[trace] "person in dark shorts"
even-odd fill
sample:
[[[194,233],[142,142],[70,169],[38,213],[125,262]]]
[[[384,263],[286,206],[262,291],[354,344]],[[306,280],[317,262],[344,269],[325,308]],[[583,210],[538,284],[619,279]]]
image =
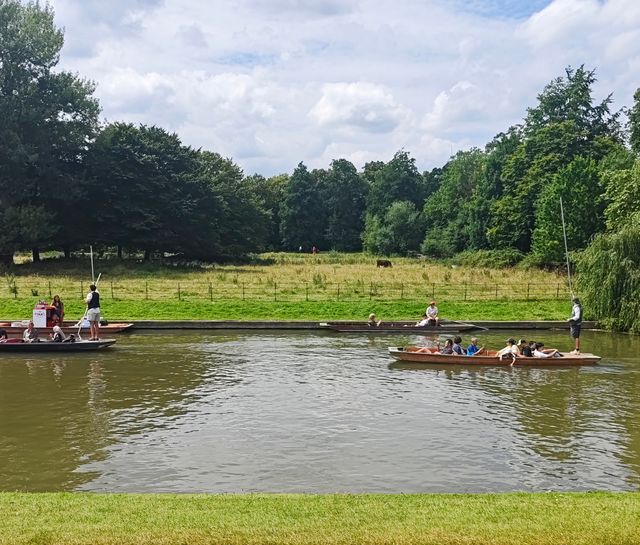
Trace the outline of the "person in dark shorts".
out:
[[[571,337],[575,340],[575,349],[572,353],[576,354],[580,353],[580,337],[582,317],[582,306],[579,298],[574,296],[572,299],[573,306],[572,307],[572,314],[568,321],[570,325],[570,333]]]

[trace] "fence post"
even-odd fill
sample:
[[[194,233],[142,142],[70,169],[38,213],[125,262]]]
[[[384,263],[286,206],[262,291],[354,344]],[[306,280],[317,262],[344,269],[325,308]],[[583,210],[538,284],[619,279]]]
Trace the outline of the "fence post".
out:
[[[179,282],[177,288],[178,298],[180,302],[181,300],[181,296],[180,283]]]
[[[244,302],[245,298],[245,282],[243,282],[242,285],[242,299]]]
[[[560,285],[558,282],[557,286],[556,295],[556,299],[559,299],[559,295]]]
[[[49,281],[49,297],[51,298],[52,296],[51,281]]]
[[[111,292],[112,299],[114,299],[114,292],[113,287],[113,283],[111,280],[110,284]]]
[[[432,299],[435,298],[435,283],[436,282],[432,283],[432,296],[431,294]]]
[[[530,289],[530,285],[528,282],[527,287],[527,292],[526,299],[528,302],[529,298]]]
[[[467,284],[465,281],[464,286],[464,301],[468,300],[467,299]]]
[[[145,281],[145,299],[148,300],[148,281]]]
[[[497,300],[498,296],[498,285],[496,282],[495,289],[495,297]]]
[[[369,295],[370,301],[372,298],[372,282],[370,282],[370,288]]]
[[[337,289],[337,301],[341,300],[340,299],[340,285],[338,282]]]
[[[81,295],[80,293],[81,298],[84,298],[84,292],[83,281],[81,281]]]
[[[309,289],[308,284],[309,283],[305,282],[305,296],[307,303],[309,300]]]
[[[400,299],[402,300],[404,297],[404,285],[405,284],[401,283],[401,290]]]
[[[277,301],[277,283],[274,282],[274,301]]]
[[[208,284],[208,288],[210,301],[214,300],[213,299],[213,291],[211,282],[209,280]]]

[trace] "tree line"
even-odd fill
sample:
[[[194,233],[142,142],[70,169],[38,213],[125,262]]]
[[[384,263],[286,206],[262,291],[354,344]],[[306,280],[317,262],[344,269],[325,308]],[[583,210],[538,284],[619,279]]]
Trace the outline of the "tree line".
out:
[[[42,249],[61,249],[66,254],[91,244],[150,254],[157,252],[209,260],[267,250],[330,249],[341,251],[364,251],[385,255],[418,253],[447,258],[463,252],[485,252],[490,259],[527,262],[538,266],[563,262],[564,252],[559,203],[563,198],[569,251],[601,254],[617,233],[637,233],[640,222],[640,90],[635,94],[633,107],[626,112],[612,110],[612,95],[598,102],[592,97],[596,71],[571,67],[544,87],[520,123],[495,136],[486,146],[456,153],[444,166],[420,173],[408,150],[399,150],[389,162],[371,161],[360,171],[346,159],[335,159],[327,168],[310,170],[302,161],[291,173],[276,176],[246,175],[229,157],[183,144],[178,135],[156,126],[100,122],[100,105],[94,95],[95,85],[82,77],[56,68],[64,42],[63,31],[55,26],[53,8],[38,3],[0,0],[0,228],[0,256],[9,263],[15,251],[31,249],[36,261]]]

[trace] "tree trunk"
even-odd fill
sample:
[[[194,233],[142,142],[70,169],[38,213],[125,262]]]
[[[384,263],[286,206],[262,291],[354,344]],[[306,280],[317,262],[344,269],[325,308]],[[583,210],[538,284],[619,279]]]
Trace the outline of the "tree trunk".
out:
[[[145,250],[144,255],[144,261],[149,261],[151,257],[151,250]]]
[[[119,245],[117,247],[117,256],[119,260],[122,260],[123,250],[122,252],[122,247],[123,246]]]
[[[13,254],[0,254],[0,263],[8,267],[14,264],[13,259]]]
[[[39,263],[40,261],[40,255],[39,248],[35,247],[33,248],[32,249],[32,259],[34,263]]]
[[[64,245],[63,248],[64,255],[65,259],[70,259],[71,257],[71,250],[70,245]]]

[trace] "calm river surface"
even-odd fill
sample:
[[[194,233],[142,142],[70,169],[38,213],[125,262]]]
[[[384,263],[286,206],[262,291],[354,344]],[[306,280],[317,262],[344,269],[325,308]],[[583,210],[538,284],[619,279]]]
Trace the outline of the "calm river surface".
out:
[[[600,366],[567,369],[462,367],[440,368],[392,364],[386,346],[422,341],[422,337],[344,335],[321,332],[230,332],[155,332],[120,335],[113,350],[94,354],[0,356],[0,490],[43,491],[75,490],[121,492],[456,492],[571,490],[640,490],[640,337],[584,332],[582,349],[604,356]],[[571,349],[567,332],[543,332],[535,335],[547,345]],[[480,334],[482,345],[502,347],[508,332]]]

